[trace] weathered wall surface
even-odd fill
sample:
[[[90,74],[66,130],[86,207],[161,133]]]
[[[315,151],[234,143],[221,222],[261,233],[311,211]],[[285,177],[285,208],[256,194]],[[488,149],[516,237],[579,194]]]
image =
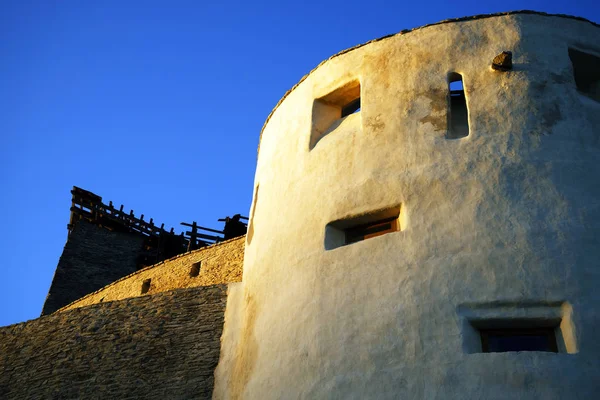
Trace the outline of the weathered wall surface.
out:
[[[120,278],[136,271],[137,259],[142,249],[144,238],[140,235],[128,233],[112,232],[83,221],[77,221],[69,237],[59,261],[47,298],[43,307],[42,315],[49,314],[66,305]]]
[[[600,28],[588,22],[553,16],[515,14],[436,25],[383,39],[341,54],[318,67],[281,102],[263,131],[255,180],[255,192],[245,254],[243,294],[236,295],[243,310],[228,307],[223,349],[229,368],[219,367],[215,392],[216,398],[277,399],[283,398],[396,399],[583,399],[596,397],[600,389],[600,309],[600,230],[600,104],[578,93],[567,48],[575,47],[600,56]],[[478,337],[465,325],[471,317],[515,320],[524,316],[545,322],[557,318],[572,327],[562,332],[572,342],[558,353],[532,352],[482,353],[477,350]],[[398,205],[404,210],[403,230],[326,251],[325,227],[330,222]],[[311,123],[314,101],[359,78],[361,86],[361,111],[349,116],[310,149]],[[448,112],[448,73],[462,74],[469,113],[470,135],[462,139],[446,140]],[[490,69],[493,57],[505,50],[513,51],[514,69],[508,73]]]
[[[178,290],[116,302],[106,303],[45,316],[32,321],[0,328],[0,398],[8,400],[19,399],[211,399],[213,384],[213,372],[218,360],[227,288],[225,284],[206,287]]]
[[[179,288],[187,288],[241,281],[242,277],[245,237],[241,237],[183,254],[155,265],[136,272],[117,281],[68,305],[59,311],[62,311],[97,303],[118,300],[142,295],[141,291],[144,281],[150,279],[150,286],[147,294],[153,294]],[[190,276],[190,272],[194,263],[201,263],[199,276]]]

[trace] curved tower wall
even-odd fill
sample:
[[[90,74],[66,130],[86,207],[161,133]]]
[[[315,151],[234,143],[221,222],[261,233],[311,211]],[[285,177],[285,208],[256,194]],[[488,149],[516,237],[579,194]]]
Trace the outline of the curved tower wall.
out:
[[[216,396],[235,398],[410,398],[414,399],[523,398],[593,398],[599,389],[600,271],[600,103],[580,94],[576,89],[569,47],[600,56],[600,29],[589,22],[556,16],[516,14],[439,24],[375,41],[336,56],[319,66],[285,97],[267,122],[261,140],[244,266],[244,294],[229,320],[225,329],[237,330],[235,343],[224,343],[233,356],[229,377],[217,382]],[[540,352],[483,353],[479,331],[484,328],[554,326],[559,353]],[[327,245],[326,225],[381,210],[400,208],[399,231],[344,246]],[[314,99],[328,99],[360,81],[361,107],[314,144],[315,129],[331,110]],[[469,136],[448,140],[448,77],[452,72],[462,75],[468,111]],[[514,68],[506,73],[490,69],[492,58],[506,49],[513,52]]]

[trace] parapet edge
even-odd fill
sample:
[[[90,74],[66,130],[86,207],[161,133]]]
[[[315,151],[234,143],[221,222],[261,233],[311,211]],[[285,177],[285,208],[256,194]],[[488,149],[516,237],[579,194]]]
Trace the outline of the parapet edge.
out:
[[[233,238],[204,247],[180,254],[168,259],[162,261],[158,263],[139,270],[114,281],[109,284],[74,301],[60,308],[49,315],[70,310],[72,305],[97,294],[115,285],[132,277],[154,268],[178,259],[182,257],[186,257],[193,254],[215,249],[220,246],[231,243],[235,241],[245,241],[246,235]],[[170,290],[176,290],[175,288]]]
[[[525,14],[553,17],[557,17],[576,20],[589,23],[596,27],[600,27],[600,24],[596,23],[585,18],[566,14],[554,14],[531,10],[517,10],[511,11],[486,14],[477,14],[477,15],[448,19],[429,24],[424,25],[410,29],[405,29],[393,34],[386,35],[349,48],[341,51],[324,60],[305,75],[291,88],[284,94],[271,111],[267,117],[261,129],[259,137],[259,142],[257,150],[257,158],[260,151],[260,147],[263,133],[270,119],[280,105],[287,97],[297,87],[322,65],[332,59],[349,52],[372,43],[380,41],[388,38],[405,34],[415,31],[434,26],[443,24],[483,19],[502,16]]]

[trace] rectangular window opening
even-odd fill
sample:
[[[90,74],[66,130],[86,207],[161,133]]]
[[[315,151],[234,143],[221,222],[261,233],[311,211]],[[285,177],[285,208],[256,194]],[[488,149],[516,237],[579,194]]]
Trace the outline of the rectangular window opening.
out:
[[[459,73],[450,73],[448,77],[449,87],[449,99],[448,122],[448,130],[446,138],[449,139],[457,139],[465,137],[469,135],[468,111],[462,77]]]
[[[400,206],[383,210],[372,213],[349,218],[332,222],[326,226],[325,239],[325,246],[326,250],[330,250],[339,247],[352,244],[361,241],[401,230],[399,218],[400,214]]]
[[[199,276],[200,271],[201,267],[201,261],[193,264],[190,271],[190,277],[195,277]]]
[[[141,294],[145,294],[149,291],[151,283],[151,279],[146,279],[145,281],[144,279],[141,290]]]
[[[487,303],[475,303],[459,305],[457,311],[461,317],[461,334],[463,341],[463,349],[467,354],[498,352],[514,352],[529,351],[574,354],[578,352],[578,348],[572,316],[573,308],[568,302],[560,301],[539,301],[530,300],[522,302],[498,301]]]
[[[600,57],[574,49],[569,48],[568,51],[573,68],[574,77],[577,89],[582,94],[596,101],[600,102]]]
[[[345,244],[349,244],[388,233],[397,231],[398,219],[397,217],[394,217],[376,221],[355,227],[349,228],[345,230]]]
[[[312,114],[312,125],[309,149],[313,149],[319,140],[335,130],[339,126],[343,124],[346,118],[361,111],[360,84],[360,80],[354,80],[336,89],[324,96],[314,100]]]
[[[544,327],[540,328],[501,329],[480,329],[482,353],[497,352],[541,351],[544,352],[558,352],[557,342],[554,327]]]

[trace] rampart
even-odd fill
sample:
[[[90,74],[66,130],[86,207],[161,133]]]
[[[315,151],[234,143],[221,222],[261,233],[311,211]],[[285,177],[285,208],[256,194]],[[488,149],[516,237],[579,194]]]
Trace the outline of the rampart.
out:
[[[163,224],[156,226],[152,218],[144,221],[144,214],[136,216],[133,210],[127,213],[122,205],[118,208],[114,207],[112,201],[105,205],[100,196],[75,186],[72,190],[72,199],[70,221],[68,225],[69,235],[54,276],[43,310],[42,315],[48,314],[145,267],[152,266],[181,254],[221,242],[245,234],[246,226],[243,220],[248,219],[238,214],[221,220],[226,223],[223,231],[202,227],[193,222],[180,224],[192,229],[176,234],[174,229],[166,230]],[[203,274],[191,284],[185,281],[183,287],[198,286],[208,284],[228,282],[229,276],[222,280],[215,276],[214,262],[209,265]],[[154,290],[144,290],[149,293],[173,289],[180,287],[172,282],[166,285],[164,276],[154,283]]]
[[[0,328],[0,399],[119,399],[132,398],[155,399],[211,399],[213,384],[213,372],[219,358],[220,344],[227,293],[227,285],[212,286],[177,290],[115,302],[103,303],[49,315],[27,322]]]
[[[113,301],[150,294],[154,294],[175,289],[222,284],[241,281],[242,277],[245,236],[223,242],[189,252],[175,257],[131,274],[69,304],[57,311],[64,311],[97,303]],[[144,288],[148,291],[142,294]]]

